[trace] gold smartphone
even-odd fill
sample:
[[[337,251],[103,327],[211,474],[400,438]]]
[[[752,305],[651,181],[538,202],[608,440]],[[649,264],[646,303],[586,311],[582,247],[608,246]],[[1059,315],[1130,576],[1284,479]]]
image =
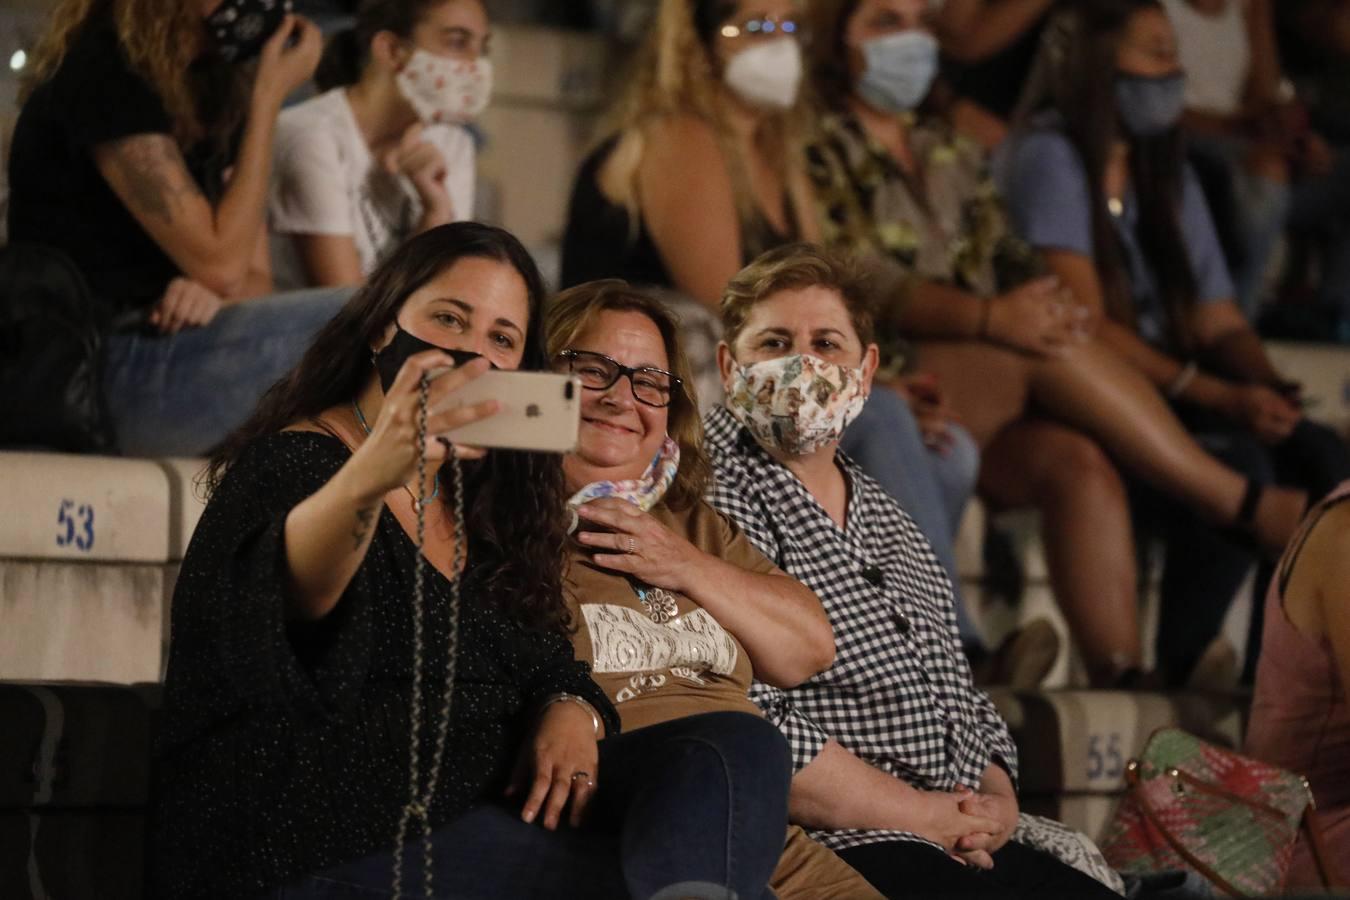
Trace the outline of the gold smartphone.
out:
[[[487,418],[453,430],[442,435],[456,444],[478,447],[561,453],[576,449],[580,416],[581,385],[578,379],[566,374],[493,369],[465,384],[443,402],[428,411],[433,414],[491,399],[500,403],[498,412]]]

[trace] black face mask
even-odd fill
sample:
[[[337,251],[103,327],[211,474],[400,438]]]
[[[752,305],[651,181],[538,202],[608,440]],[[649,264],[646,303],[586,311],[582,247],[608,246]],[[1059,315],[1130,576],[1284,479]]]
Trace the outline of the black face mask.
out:
[[[464,366],[481,355],[474,352],[444,348],[425,341],[404,330],[401,326],[396,323],[395,335],[388,345],[375,354],[375,365],[383,391],[388,393],[400,370],[410,356],[426,351],[435,350],[445,353],[453,359],[456,367]]]
[[[228,62],[239,63],[258,55],[269,38],[277,31],[292,8],[292,0],[225,0],[205,21],[217,54]]]

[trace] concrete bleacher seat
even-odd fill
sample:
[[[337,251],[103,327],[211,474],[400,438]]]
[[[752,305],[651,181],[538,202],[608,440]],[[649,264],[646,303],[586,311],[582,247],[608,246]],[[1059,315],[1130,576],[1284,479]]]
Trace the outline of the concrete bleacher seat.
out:
[[[0,452],[0,491],[6,498],[6,514],[0,522],[0,679],[29,680],[64,679],[126,683],[158,681],[162,672],[168,603],[177,566],[202,506],[191,486],[200,461],[182,460],[164,462],[56,454]]]

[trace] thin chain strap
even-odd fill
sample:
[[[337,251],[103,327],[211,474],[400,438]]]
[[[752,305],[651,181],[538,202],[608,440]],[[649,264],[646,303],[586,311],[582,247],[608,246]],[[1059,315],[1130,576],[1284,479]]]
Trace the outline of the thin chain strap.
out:
[[[462,467],[452,444],[446,441],[447,456],[454,478],[453,502],[455,551],[449,590],[449,627],[443,701],[435,728],[435,743],[424,793],[421,788],[422,680],[424,665],[425,563],[423,552],[425,536],[425,507],[429,500],[424,493],[426,464],[425,447],[428,411],[429,377],[425,374],[421,377],[417,426],[418,466],[418,496],[415,503],[416,523],[413,593],[413,671],[410,726],[408,801],[402,810],[396,836],[393,879],[393,898],[399,900],[402,895],[403,854],[410,826],[415,818],[419,821],[423,860],[423,889],[425,898],[432,898],[433,880],[430,812],[437,788],[448,732],[456,664],[461,578],[466,552],[464,537],[464,489]]]

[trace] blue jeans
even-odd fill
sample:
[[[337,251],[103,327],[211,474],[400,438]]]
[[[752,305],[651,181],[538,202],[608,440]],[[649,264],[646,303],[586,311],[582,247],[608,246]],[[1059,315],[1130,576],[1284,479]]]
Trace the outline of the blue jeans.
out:
[[[432,834],[433,897],[469,900],[573,900],[706,898],[710,900],[772,900],[767,884],[781,855],[786,827],[790,763],[786,743],[779,731],[760,717],[748,713],[720,712],[682,718],[602,740],[596,791],[585,828],[549,830],[522,822],[517,811],[497,806],[478,806]],[[308,877],[267,895],[276,900],[334,900],[391,896],[392,853],[382,853]],[[421,896],[421,853],[405,851],[404,889],[407,896]]]
[[[1255,321],[1263,300],[1263,277],[1275,252],[1290,215],[1291,189],[1289,185],[1268,179],[1247,170],[1246,159],[1251,147],[1250,142],[1244,139],[1194,133],[1188,133],[1188,145],[1192,155],[1225,175],[1229,193],[1227,198],[1233,220],[1229,226],[1238,246],[1237,258],[1229,260],[1238,304],[1250,320]],[[1215,215],[1225,210],[1221,202]]]
[[[208,325],[167,336],[142,332],[109,335],[105,341],[104,390],[122,454],[131,456],[196,456],[205,454],[248,418],[267,389],[297,363],[320,328],[337,313],[351,293],[351,288],[326,288],[273,295],[225,306]]]
[[[878,482],[918,524],[952,581],[959,633],[964,644],[979,646],[982,642],[962,600],[953,542],[965,507],[974,490],[980,467],[980,452],[973,438],[961,426],[949,425],[954,441],[946,456],[929,449],[924,443],[918,425],[906,400],[893,390],[876,385],[861,413],[845,432],[840,447]]]

